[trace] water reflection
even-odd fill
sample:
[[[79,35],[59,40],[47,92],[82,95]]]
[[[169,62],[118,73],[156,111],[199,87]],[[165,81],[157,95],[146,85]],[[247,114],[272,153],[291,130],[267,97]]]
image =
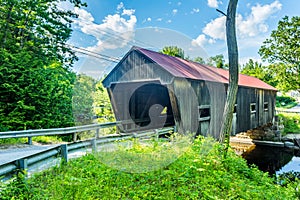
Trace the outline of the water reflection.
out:
[[[249,164],[255,164],[261,170],[267,172],[269,172],[269,174],[275,174],[287,172],[292,171],[299,171],[300,169],[300,161],[299,152],[294,152],[294,150],[283,148],[272,147],[262,146],[257,145],[255,148],[252,148],[246,151],[242,154],[242,157],[246,159]]]

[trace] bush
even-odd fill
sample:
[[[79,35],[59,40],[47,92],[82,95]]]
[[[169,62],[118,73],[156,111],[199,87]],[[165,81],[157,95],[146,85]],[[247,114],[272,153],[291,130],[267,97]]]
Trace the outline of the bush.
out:
[[[283,123],[284,127],[284,131],[282,131],[286,134],[287,133],[300,133],[300,115],[298,114],[289,113],[286,113],[282,114],[277,115],[282,118]]]
[[[26,189],[22,190],[22,195],[19,193],[14,193],[16,185],[9,185],[6,189],[0,190],[0,195],[6,194],[6,199],[275,199],[297,199],[295,191],[296,184],[283,187],[275,184],[275,179],[260,171],[255,167],[248,167],[245,160],[230,151],[226,159],[223,159],[222,146],[211,139],[199,138],[195,140],[193,145],[189,146],[181,156],[174,162],[154,171],[149,171],[145,173],[129,173],[124,170],[117,170],[108,165],[103,164],[100,156],[96,154],[89,154],[83,157],[41,173],[27,180]],[[119,153],[127,155],[126,160],[131,152],[134,155],[155,152],[159,152],[166,144],[163,142],[156,142],[146,145],[137,144],[131,149],[120,148]],[[156,156],[156,160],[166,159]],[[121,166],[123,161],[118,161]],[[129,167],[125,163],[123,167]],[[140,164],[143,165],[143,159]],[[23,183],[21,186],[26,187]],[[139,162],[131,162],[137,164]]]
[[[276,96],[276,107],[281,108],[285,108],[287,109],[293,107],[297,105],[296,99],[293,98],[288,96]]]

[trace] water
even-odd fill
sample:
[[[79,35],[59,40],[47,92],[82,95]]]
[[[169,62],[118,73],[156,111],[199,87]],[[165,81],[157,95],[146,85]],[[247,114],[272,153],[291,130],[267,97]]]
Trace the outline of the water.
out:
[[[242,157],[246,159],[249,164],[254,164],[261,170],[267,172],[271,175],[276,174],[280,174],[293,171],[296,172],[300,172],[300,151],[292,150],[292,149],[273,147],[256,145],[254,148],[251,148],[243,153]]]

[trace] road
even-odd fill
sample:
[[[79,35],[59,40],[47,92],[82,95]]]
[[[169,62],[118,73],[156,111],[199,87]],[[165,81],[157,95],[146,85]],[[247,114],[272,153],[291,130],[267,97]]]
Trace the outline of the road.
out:
[[[42,151],[47,150],[54,147],[59,146],[59,144],[54,144],[56,145],[22,145],[24,146],[14,148],[10,147],[9,149],[1,150],[0,151],[0,165],[14,161],[14,160],[23,158],[37,153]]]

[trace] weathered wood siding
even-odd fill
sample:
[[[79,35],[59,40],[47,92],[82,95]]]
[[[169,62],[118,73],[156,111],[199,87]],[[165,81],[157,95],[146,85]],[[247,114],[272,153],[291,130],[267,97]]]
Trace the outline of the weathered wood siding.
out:
[[[171,83],[174,77],[170,73],[163,69],[157,64],[152,61],[148,58],[136,51],[132,51],[129,55],[128,53],[113,70],[110,74],[103,82],[105,87],[109,87],[109,84],[114,83],[128,82],[139,81],[144,80],[142,81],[153,80],[159,80],[163,84],[167,84]]]

